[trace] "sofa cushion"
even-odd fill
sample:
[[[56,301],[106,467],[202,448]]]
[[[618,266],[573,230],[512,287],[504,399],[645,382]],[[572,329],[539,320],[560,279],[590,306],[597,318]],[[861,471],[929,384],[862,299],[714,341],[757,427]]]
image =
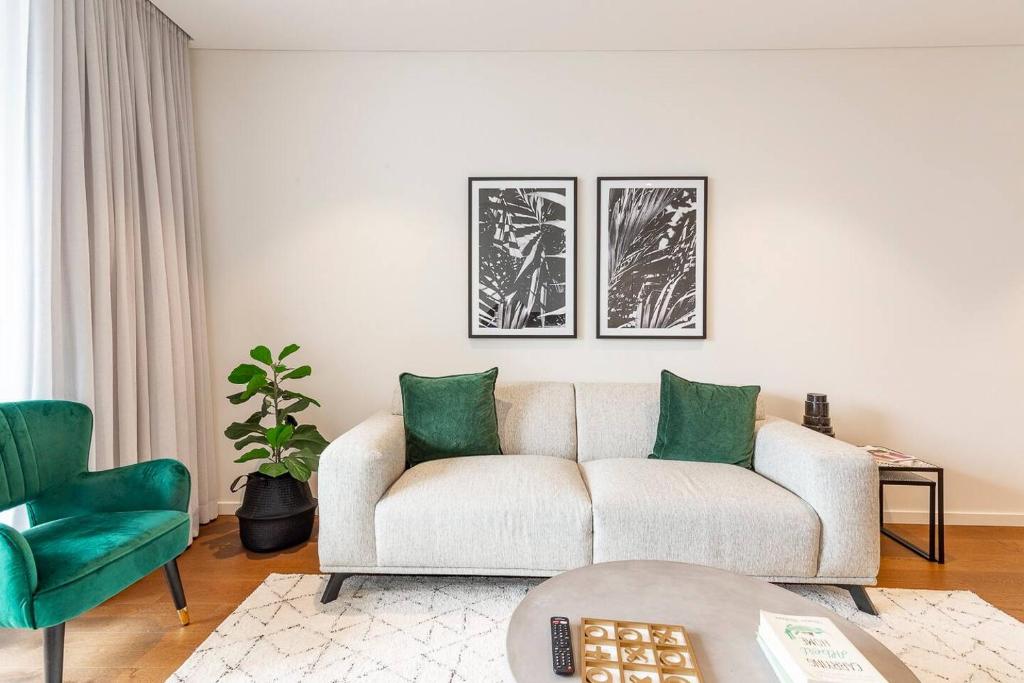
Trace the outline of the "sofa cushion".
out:
[[[425,461],[448,457],[498,454],[502,453],[499,441],[497,418],[493,388],[499,371],[496,367],[485,372],[437,377],[424,377],[404,372],[399,377],[403,400],[406,443],[406,467],[412,467]]]
[[[593,503],[594,562],[647,559],[680,561],[719,568],[755,576],[774,577],[814,577],[817,568],[820,527],[815,511],[800,498],[750,470],[725,464],[622,458],[586,462],[580,466]]]
[[[431,568],[566,570],[591,563],[592,528],[590,502],[576,463],[565,459],[533,455],[503,455],[439,460],[423,463],[404,472],[377,504],[375,520],[378,565],[382,566]]]
[[[754,449],[755,405],[761,388],[757,386],[727,386],[689,381],[664,369],[661,374],[660,411],[656,441],[650,457],[656,459],[710,462],[729,464],[750,468]]]
[[[37,591],[34,598],[34,611],[37,628],[60,623],[98,605],[183,552],[190,538],[189,516],[185,512],[161,510],[100,513],[75,516],[44,523],[26,530],[24,535],[34,557],[39,579]]]
[[[577,450],[575,404],[575,395],[573,385],[569,383],[548,382],[497,383],[494,390],[501,447],[504,453],[525,453],[575,459]],[[401,391],[399,386],[395,390],[392,402],[392,414],[403,415]]]
[[[655,443],[660,410],[660,385],[656,383],[576,383],[575,388],[576,409],[575,414],[578,430],[578,460],[582,462],[607,458],[647,458]],[[756,419],[759,425],[765,418],[765,412],[760,394],[756,406]]]

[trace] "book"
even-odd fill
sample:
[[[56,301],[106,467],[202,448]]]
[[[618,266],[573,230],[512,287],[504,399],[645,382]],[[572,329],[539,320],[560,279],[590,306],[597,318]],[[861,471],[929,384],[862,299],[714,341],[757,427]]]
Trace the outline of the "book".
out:
[[[779,661],[759,633],[755,639],[761,648],[773,671],[781,683],[792,683],[792,680],[786,672]]]
[[[780,681],[784,683],[885,683],[885,679],[829,618],[787,615],[768,612],[761,610],[757,641]]]
[[[891,465],[903,463],[915,460],[914,457],[888,448],[868,445],[862,448],[871,455],[877,464],[882,465]]]

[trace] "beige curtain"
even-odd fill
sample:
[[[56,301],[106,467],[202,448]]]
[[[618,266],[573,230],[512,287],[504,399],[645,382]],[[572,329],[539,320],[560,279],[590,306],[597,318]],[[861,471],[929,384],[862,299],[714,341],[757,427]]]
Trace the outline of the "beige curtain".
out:
[[[27,395],[80,400],[92,406],[96,420],[93,468],[105,469],[166,456],[180,460],[192,471],[192,529],[216,516],[216,469],[213,457],[210,385],[187,35],[145,0],[29,0],[29,130],[31,276],[29,280],[30,332]]]

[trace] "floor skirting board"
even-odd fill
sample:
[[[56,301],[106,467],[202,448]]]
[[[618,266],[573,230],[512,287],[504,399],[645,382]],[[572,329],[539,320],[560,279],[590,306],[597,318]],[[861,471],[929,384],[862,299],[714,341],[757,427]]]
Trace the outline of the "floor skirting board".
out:
[[[945,524],[950,525],[1005,526],[1024,527],[1024,512],[1009,513],[995,512],[975,512],[953,511],[946,510],[945,515]],[[885,515],[885,523],[904,524],[928,524],[928,510],[917,511],[913,510],[886,510]]]
[[[1007,526],[1024,527],[1024,512],[1012,513],[984,512],[961,512],[945,511],[945,524],[950,525]],[[905,524],[928,524],[928,511],[898,510],[888,510],[885,515],[886,523]],[[220,515],[233,515],[242,502],[238,501],[219,501],[218,510]]]

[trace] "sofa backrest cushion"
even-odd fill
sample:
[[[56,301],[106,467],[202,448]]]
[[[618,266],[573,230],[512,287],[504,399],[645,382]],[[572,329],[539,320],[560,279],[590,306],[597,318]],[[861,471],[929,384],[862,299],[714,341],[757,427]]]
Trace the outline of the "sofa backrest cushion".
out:
[[[656,439],[660,408],[660,383],[576,383],[575,388],[579,462],[609,458],[647,458],[652,451]],[[757,404],[756,421],[766,419],[760,395]]]
[[[494,387],[502,452],[506,454],[526,454],[555,456],[580,461],[629,457],[646,458],[653,450],[660,410],[660,383],[588,383],[522,382],[504,383],[500,382]],[[402,415],[402,401],[400,389],[396,386],[392,401],[392,414]],[[757,426],[765,419],[762,398],[759,394],[756,411]]]
[[[495,395],[501,451],[506,454],[545,455],[576,460],[577,448],[574,389],[571,383],[541,382],[499,383],[495,387]],[[402,402],[400,390],[396,390],[392,402],[392,414],[402,415]]]

